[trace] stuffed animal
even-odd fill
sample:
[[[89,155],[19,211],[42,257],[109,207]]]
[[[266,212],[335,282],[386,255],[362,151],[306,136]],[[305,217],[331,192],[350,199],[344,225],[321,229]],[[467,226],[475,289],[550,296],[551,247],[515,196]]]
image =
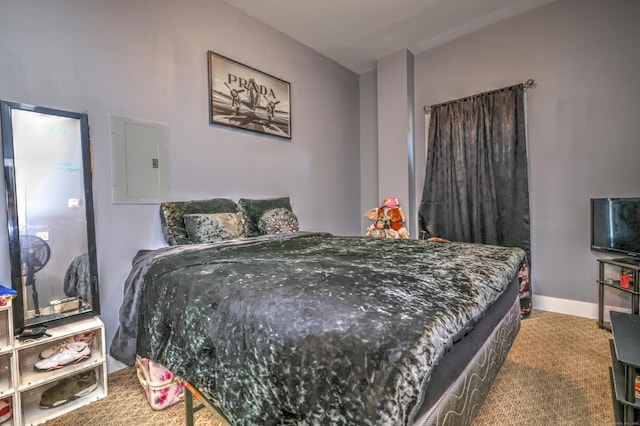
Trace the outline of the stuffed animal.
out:
[[[404,223],[406,220],[403,210],[400,206],[397,198],[386,198],[383,202],[381,207],[368,210],[364,216],[375,221],[380,218],[383,217],[387,218],[389,223],[386,235],[387,238],[395,238],[408,239],[410,234]],[[374,224],[367,228],[367,235],[369,235],[369,229],[376,224]]]
[[[389,220],[385,217],[380,217],[375,220],[375,222],[367,228],[366,236],[377,238],[387,238],[387,233],[389,230]]]
[[[384,213],[390,220],[390,228],[398,233],[398,238],[408,239],[410,235],[408,230],[405,226],[406,218],[397,198],[386,198],[383,202],[382,206]]]

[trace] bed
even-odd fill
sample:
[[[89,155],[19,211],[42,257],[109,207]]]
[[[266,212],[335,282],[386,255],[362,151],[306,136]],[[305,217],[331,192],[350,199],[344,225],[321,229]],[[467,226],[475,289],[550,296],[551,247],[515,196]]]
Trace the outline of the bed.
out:
[[[520,327],[519,272],[527,263],[522,249],[472,244],[350,237],[299,231],[288,198],[265,200],[210,200],[182,203],[165,203],[161,208],[161,222],[169,247],[138,252],[125,286],[119,326],[110,349],[111,356],[133,366],[136,354],[159,362],[216,401],[222,414],[234,425],[271,424],[321,425],[384,424],[400,425],[469,424],[478,411]],[[242,220],[203,226],[216,235],[227,232],[229,238],[201,241],[191,235],[199,231],[192,217],[203,214],[232,216],[237,213]],[[229,223],[242,230],[224,231]]]

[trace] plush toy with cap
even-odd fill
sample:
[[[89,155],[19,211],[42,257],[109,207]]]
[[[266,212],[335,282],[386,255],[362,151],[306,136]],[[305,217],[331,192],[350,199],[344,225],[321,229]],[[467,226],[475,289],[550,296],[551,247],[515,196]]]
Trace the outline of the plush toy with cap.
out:
[[[388,219],[389,225],[386,234],[386,238],[394,238],[407,239],[411,236],[408,230],[404,225],[406,218],[397,198],[386,198],[383,202],[381,207],[371,209],[365,212],[364,216],[375,221],[379,218],[383,217]],[[369,228],[372,228],[376,223],[367,228],[367,235],[369,235]]]

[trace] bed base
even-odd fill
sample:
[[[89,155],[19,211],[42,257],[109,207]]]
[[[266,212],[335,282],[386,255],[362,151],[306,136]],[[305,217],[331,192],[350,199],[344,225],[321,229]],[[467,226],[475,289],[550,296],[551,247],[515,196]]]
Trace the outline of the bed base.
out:
[[[503,364],[520,328],[520,304],[518,298],[507,313],[498,324],[492,333],[481,348],[467,365],[463,372],[449,387],[435,404],[424,415],[414,420],[414,426],[434,426],[472,424],[488,394],[494,380]]]
[[[200,392],[191,384],[185,381],[185,390],[184,388],[185,402],[186,424],[188,426],[194,426],[194,413],[204,408],[212,410],[220,417],[229,424],[231,424],[228,418],[224,415],[217,402],[213,399]],[[194,405],[194,397],[199,401],[198,405]]]

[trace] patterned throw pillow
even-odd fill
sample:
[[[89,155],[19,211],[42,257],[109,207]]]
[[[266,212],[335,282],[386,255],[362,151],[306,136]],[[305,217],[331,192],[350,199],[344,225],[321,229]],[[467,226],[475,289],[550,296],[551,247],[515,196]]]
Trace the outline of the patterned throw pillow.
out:
[[[284,208],[275,208],[266,211],[260,218],[258,222],[258,229],[261,235],[290,233],[297,232],[299,229],[298,219],[292,211]]]
[[[261,235],[261,234],[258,228],[258,222],[266,211],[277,208],[284,208],[292,211],[289,197],[283,197],[279,198],[259,199],[240,199],[237,204],[239,213],[245,222],[245,232],[247,237],[252,237]]]
[[[212,214],[184,214],[184,221],[191,243],[209,243],[222,240],[241,238],[245,236],[244,224],[240,216],[236,213],[216,213]]]
[[[182,201],[166,202],[160,203],[160,216],[163,235],[168,245],[180,245],[193,243],[189,238],[185,225],[184,214],[191,214],[237,213],[237,205],[234,201],[224,198],[215,198],[213,199]]]

